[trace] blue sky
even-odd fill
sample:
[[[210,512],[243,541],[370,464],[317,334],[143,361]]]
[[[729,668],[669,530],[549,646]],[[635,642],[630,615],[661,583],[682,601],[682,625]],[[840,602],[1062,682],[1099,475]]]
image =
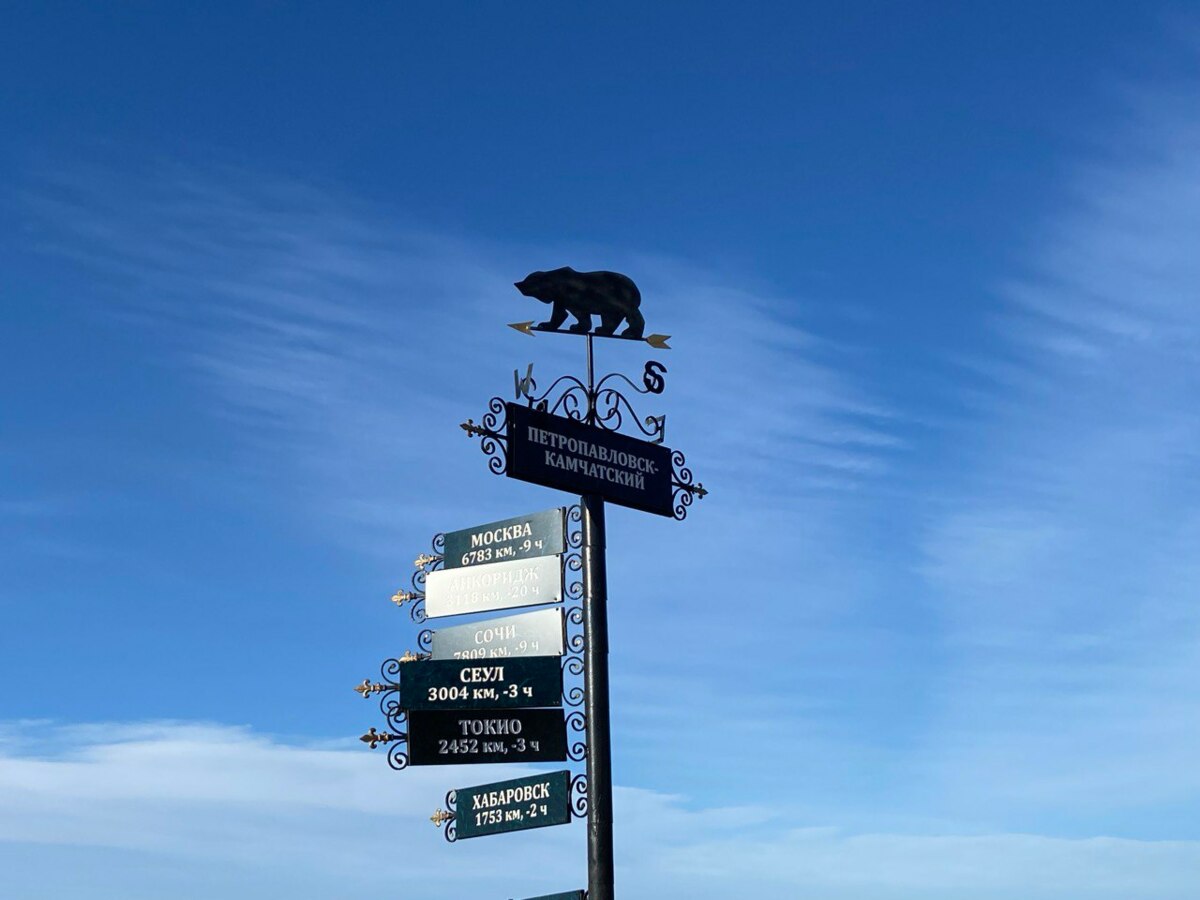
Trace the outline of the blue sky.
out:
[[[602,11],[548,4],[265,4],[27,5],[6,10],[0,80],[0,304],[0,868],[12,898],[325,898],[391,891],[432,898],[521,897],[583,886],[582,825],[445,845],[426,820],[447,788],[521,774],[519,767],[392,771],[354,739],[379,716],[349,689],[413,643],[410,622],[388,602],[434,533],[564,503],[553,491],[495,477],[458,428],[531,361],[539,377],[580,369],[567,339],[521,337],[503,325],[542,313],[510,286],[530,270],[566,265],[627,271],[641,286],[648,329],[675,335],[657,411],[711,493],[683,524],[613,509],[609,522],[618,881],[623,897],[812,897],[821,900],[1193,898],[1199,863],[1200,486],[1196,285],[1200,282],[1200,24],[1184,4],[606,5]],[[600,348],[600,366],[637,374],[648,354],[618,341]]]

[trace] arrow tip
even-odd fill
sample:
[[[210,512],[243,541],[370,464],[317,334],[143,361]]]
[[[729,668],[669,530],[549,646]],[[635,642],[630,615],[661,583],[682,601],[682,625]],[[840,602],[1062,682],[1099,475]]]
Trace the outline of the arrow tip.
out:
[[[534,336],[532,328],[533,322],[528,320],[527,322],[509,323],[509,327],[529,336]]]
[[[652,334],[645,337],[645,341],[651,346],[658,349],[671,349],[667,342],[671,335],[659,334]]]

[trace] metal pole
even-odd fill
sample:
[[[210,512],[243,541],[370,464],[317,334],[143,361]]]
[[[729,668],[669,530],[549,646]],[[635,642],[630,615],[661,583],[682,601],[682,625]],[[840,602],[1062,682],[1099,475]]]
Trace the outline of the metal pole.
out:
[[[584,687],[587,734],[586,766],[588,790],[588,900],[614,900],[614,886],[611,745],[610,736],[605,517],[604,502],[601,496],[590,494],[581,497],[582,520],[583,598],[585,653]]]
[[[586,336],[587,395],[588,403],[585,420],[588,425],[594,425],[596,416],[596,400],[594,378],[593,337],[590,333]]]

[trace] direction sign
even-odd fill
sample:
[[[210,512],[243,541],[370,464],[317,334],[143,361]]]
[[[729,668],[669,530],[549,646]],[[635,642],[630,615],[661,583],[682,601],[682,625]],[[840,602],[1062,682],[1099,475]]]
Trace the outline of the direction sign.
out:
[[[503,661],[477,661],[435,660],[406,662],[400,672],[399,706],[406,710],[431,709],[492,709],[522,707],[561,707],[563,678],[560,660],[556,657],[529,657]]]
[[[555,608],[489,619],[470,624],[440,628],[432,632],[431,645],[431,658],[435,660],[452,659],[499,659],[538,656],[561,656],[564,651],[565,625],[562,610]]]
[[[444,568],[448,569],[492,562],[565,553],[564,509],[556,508],[444,534]]]
[[[560,602],[562,598],[563,579],[561,556],[549,556],[523,560],[512,560],[454,569],[433,571],[428,574],[425,587],[425,613],[428,618]]]
[[[569,823],[571,819],[569,800],[570,771],[559,771],[456,790],[455,828],[459,839]]]
[[[613,503],[666,516],[673,516],[672,491],[673,472],[670,448],[514,403],[506,403],[507,475],[522,480],[579,494],[597,494]]]
[[[513,709],[472,711],[416,710],[409,712],[407,742],[411,765],[431,765],[550,761],[564,761],[566,757],[566,725],[562,709]]]

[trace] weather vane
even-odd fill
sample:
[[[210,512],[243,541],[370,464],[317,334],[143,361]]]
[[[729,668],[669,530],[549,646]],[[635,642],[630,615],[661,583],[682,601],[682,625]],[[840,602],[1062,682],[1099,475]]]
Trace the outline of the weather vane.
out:
[[[509,324],[513,328],[531,336],[536,331],[562,333],[561,327],[570,313],[577,321],[565,331],[569,333],[643,341],[658,349],[671,349],[666,342],[671,335],[659,334],[643,335],[645,323],[640,311],[641,295],[635,283],[624,274],[608,271],[579,272],[569,266],[552,270],[532,272],[514,285],[522,294],[552,305],[550,320],[535,325],[532,321]],[[593,316],[600,316],[601,326],[593,330]],[[624,321],[627,327],[618,334],[615,329]]]

